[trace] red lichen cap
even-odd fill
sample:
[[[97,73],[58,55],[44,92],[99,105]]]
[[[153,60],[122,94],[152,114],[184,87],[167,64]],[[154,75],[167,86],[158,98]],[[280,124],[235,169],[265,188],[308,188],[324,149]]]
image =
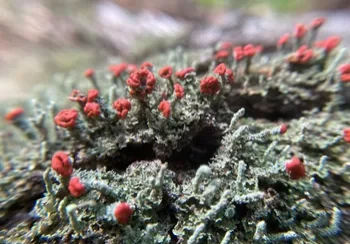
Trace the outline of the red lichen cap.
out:
[[[331,36],[324,40],[316,42],[315,42],[314,46],[321,48],[322,48],[328,53],[334,49],[340,44],[341,40],[342,39],[338,36]]]
[[[220,64],[215,68],[213,72],[219,75],[225,75],[226,71],[226,66],[223,62],[222,64]]]
[[[341,81],[345,83],[350,82],[350,72],[349,74],[345,74],[341,75],[340,80],[341,78]]]
[[[279,39],[277,43],[277,47],[281,47],[283,46],[289,41],[290,35],[289,33],[286,33],[282,35]]]
[[[170,116],[171,110],[171,106],[169,102],[165,100],[164,100],[159,104],[158,109],[161,113],[162,111],[163,116],[167,118]]]
[[[121,203],[117,203],[114,210],[114,215],[117,220],[119,224],[126,224],[130,221],[129,220],[133,213],[133,210],[130,205],[126,202],[119,202]]]
[[[350,73],[350,63],[348,64],[344,64],[340,66],[339,67],[338,69],[341,74],[345,74]]]
[[[231,50],[233,46],[231,42],[225,41],[220,44],[220,49],[222,49]]]
[[[300,39],[304,37],[307,31],[306,27],[304,26],[306,25],[301,24],[297,24],[295,27],[294,32],[294,36],[298,39]]]
[[[88,89],[87,96],[87,102],[94,102],[95,100],[99,95],[99,91],[96,89],[90,89],[89,91]]]
[[[84,110],[85,114],[90,118],[99,116],[101,113],[100,109],[100,105],[97,103],[93,102],[89,102],[85,104]]]
[[[186,75],[192,72],[195,72],[195,69],[191,67],[188,67],[184,69],[176,72],[176,77],[182,80],[184,80]]]
[[[243,55],[247,57],[252,57],[254,56],[256,52],[256,48],[251,44],[247,44],[249,45],[244,46],[243,51]]]
[[[83,183],[81,183],[80,179],[77,177],[72,177],[69,182],[68,189],[71,195],[75,197],[79,197],[83,195],[86,191],[85,187]]]
[[[128,113],[131,108],[131,104],[128,100],[123,98],[120,98],[115,101],[114,100],[113,106],[116,111],[119,118],[124,119],[125,119]]]
[[[64,109],[57,114],[54,119],[56,125],[57,125],[63,128],[73,128],[76,124],[76,123],[78,116],[78,111],[74,109]]]
[[[24,109],[20,107],[16,107],[18,108],[15,108],[11,110],[4,116],[5,120],[10,121],[14,121],[14,120],[22,115],[23,115],[24,111]]]
[[[220,90],[220,84],[217,78],[210,76],[206,77],[204,77],[200,82],[200,92],[204,94],[214,95],[215,94]]]
[[[295,63],[302,64],[308,63],[313,57],[313,51],[312,49],[308,49],[306,45],[303,45],[294,53],[288,57],[288,61],[291,63]]]
[[[285,124],[281,124],[280,129],[280,134],[285,134],[287,130],[287,125]]]
[[[73,102],[77,102],[82,105],[84,105],[87,101],[87,97],[78,90],[76,89],[74,89],[68,98],[69,100]]]
[[[226,71],[226,73],[225,74],[227,79],[230,84],[234,83],[234,74],[232,70],[227,68]]]
[[[350,143],[350,128],[345,128],[343,131],[343,139],[348,143]]]
[[[244,58],[244,54],[243,49],[241,46],[236,46],[238,47],[235,47],[233,52],[234,56],[234,59],[237,61],[239,61],[243,59]]]
[[[184,96],[184,88],[179,84],[175,84],[174,86],[174,90],[176,98],[179,99],[183,98]]]
[[[322,17],[317,17],[319,18],[315,18],[311,23],[311,28],[313,29],[317,29],[323,25],[325,23],[326,19]]]
[[[164,67],[159,70],[159,74],[162,78],[166,78],[167,79],[171,78],[173,71],[172,67],[170,66],[166,66]]]
[[[153,68],[153,64],[151,62],[147,61],[145,61],[145,62],[141,64],[140,68],[142,69],[146,68],[147,69],[152,69]]]
[[[306,170],[304,165],[300,159],[300,158],[297,157],[295,155],[291,160],[286,162],[285,166],[286,170],[289,175],[291,179],[296,180],[305,177],[306,173]]]
[[[92,68],[88,68],[90,69],[85,70],[84,75],[86,78],[92,78],[93,77],[95,72],[94,71]]]
[[[53,156],[51,162],[51,166],[54,171],[58,174],[64,177],[68,177],[72,174],[73,170],[73,167],[70,161],[69,157],[65,152],[61,151],[57,151]]]
[[[136,71],[131,74],[130,75],[126,82],[129,87],[137,94],[137,89],[139,89],[141,93],[144,91],[148,94],[150,94],[153,90],[156,83],[156,80],[152,72],[147,69],[144,68]]]
[[[126,70],[128,66],[128,64],[124,63],[120,63],[122,64],[113,65],[109,66],[109,71],[113,73],[112,74],[116,77],[119,77],[125,70],[126,72]]]
[[[230,54],[229,51],[225,50],[219,50],[215,55],[215,59],[217,60],[221,59],[225,59],[229,57]]]

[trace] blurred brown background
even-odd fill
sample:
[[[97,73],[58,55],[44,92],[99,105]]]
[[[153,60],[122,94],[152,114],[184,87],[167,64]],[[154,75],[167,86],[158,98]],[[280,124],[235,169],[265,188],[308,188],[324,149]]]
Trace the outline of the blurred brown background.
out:
[[[250,42],[262,44],[266,47],[273,47],[278,37],[285,32],[291,31],[294,24],[303,21],[307,23],[315,17],[324,16],[328,18],[327,25],[323,28],[321,37],[338,34],[344,38],[343,44],[349,46],[350,42],[350,0],[291,0],[287,1],[271,0],[177,0],[170,1],[156,0],[10,0],[0,0],[0,100],[24,98],[28,98],[33,84],[47,83],[54,72],[66,72],[73,69],[83,70],[88,67],[104,67],[107,63],[118,62],[118,56],[136,64],[146,56],[180,45],[194,49],[206,47],[220,40],[227,40],[239,44]]]

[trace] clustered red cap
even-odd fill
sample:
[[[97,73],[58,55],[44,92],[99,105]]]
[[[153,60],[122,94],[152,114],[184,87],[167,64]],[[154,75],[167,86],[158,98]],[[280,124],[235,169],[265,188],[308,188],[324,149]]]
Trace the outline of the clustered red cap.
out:
[[[117,220],[119,224],[126,224],[128,223],[130,218],[133,213],[133,210],[130,205],[126,202],[119,202],[121,203],[117,203],[114,210],[114,215]]]
[[[204,94],[214,95],[215,94],[220,90],[220,84],[217,78],[210,76],[206,77],[204,77],[200,82],[200,92]]]
[[[345,128],[343,131],[343,139],[348,143],[350,143],[350,128]]]
[[[337,36],[331,36],[327,38],[327,39],[316,42],[315,42],[314,46],[321,48],[325,50],[325,52],[329,53],[330,52],[334,49],[340,44],[341,40],[341,38]]]
[[[301,24],[297,24],[295,27],[294,32],[294,36],[298,39],[300,39],[304,37],[307,31],[306,27],[304,26],[306,25]]]
[[[100,105],[97,103],[93,102],[89,102],[85,104],[84,110],[85,114],[90,118],[99,116],[101,112],[100,109]]]
[[[290,63],[294,63],[303,64],[308,63],[313,57],[313,51],[312,49],[308,49],[306,45],[303,45],[294,53],[290,56],[289,55],[288,60]]]
[[[223,50],[221,49],[231,50],[233,47],[232,43],[227,41],[225,41],[220,44],[220,49]]]
[[[243,59],[244,57],[243,47],[239,46],[238,46],[236,47],[235,47],[233,52],[234,56],[234,59],[237,61],[239,61]]]
[[[151,69],[153,68],[153,64],[151,62],[147,61],[145,61],[145,62],[141,64],[140,68],[143,69],[145,68],[150,70]]]
[[[243,55],[246,57],[252,57],[254,56],[256,52],[256,48],[251,44],[249,44],[243,47]]]
[[[183,98],[184,96],[184,88],[179,84],[175,84],[174,86],[174,90],[176,98],[179,99]]]
[[[280,129],[280,134],[285,134],[287,130],[287,125],[285,124],[281,124]]]
[[[119,118],[124,119],[125,119],[128,113],[131,108],[131,104],[127,99],[121,98],[114,101],[113,106],[116,111]]]
[[[19,117],[24,113],[24,109],[20,107],[16,107],[18,108],[15,108],[11,110],[4,116],[5,120],[9,121],[13,121]]]
[[[79,197],[85,194],[86,190],[84,184],[83,185],[78,177],[72,177],[69,182],[68,189],[71,195],[75,197]]]
[[[94,102],[95,100],[99,95],[99,91],[96,89],[90,89],[89,91],[88,89],[87,96],[87,102]]]
[[[317,17],[319,18],[315,18],[311,23],[311,28],[313,29],[317,29],[319,28],[325,23],[326,19],[322,17]]]
[[[288,41],[289,41],[290,35],[289,33],[286,33],[282,35],[279,39],[277,43],[277,47],[281,47],[285,46]]]
[[[338,69],[341,75],[340,79],[341,79],[342,82],[350,82],[350,64],[344,64],[342,65],[338,68]]]
[[[222,76],[225,75],[226,71],[226,66],[223,62],[222,64],[220,64],[215,68],[213,72],[217,74]]]
[[[85,104],[87,101],[87,97],[82,93],[78,90],[76,89],[74,89],[68,98],[69,100],[73,102],[77,102],[82,105],[86,105]]]
[[[166,78],[167,79],[171,78],[173,71],[171,66],[166,66],[164,67],[159,70],[159,74],[162,78]]]
[[[182,80],[184,80],[186,75],[192,72],[195,72],[195,69],[191,67],[188,67],[184,69],[176,72],[176,77]]]
[[[306,173],[306,170],[304,165],[300,159],[299,157],[293,156],[291,160],[286,162],[285,166],[286,170],[289,175],[291,179],[296,180],[305,177]]]
[[[94,71],[92,68],[87,69],[84,73],[84,76],[87,78],[92,78],[93,77],[95,72]]]
[[[130,74],[130,75],[126,82],[130,89],[129,91],[130,95],[134,95],[142,97],[148,94],[152,93],[156,83],[156,79],[151,71],[145,68],[136,71]]]
[[[171,110],[171,106],[169,102],[165,100],[164,100],[159,104],[158,109],[161,113],[162,111],[163,116],[167,118],[170,116]]]
[[[68,177],[72,174],[73,170],[73,167],[70,161],[69,157],[65,152],[61,151],[57,151],[53,156],[52,158],[51,165],[52,169],[58,174],[64,177]]]
[[[226,73],[225,74],[227,79],[230,84],[232,84],[234,81],[234,74],[232,70],[227,68],[226,71]]]
[[[219,50],[215,55],[215,59],[217,60],[221,59],[225,59],[229,57],[230,53],[226,50]]]
[[[56,125],[61,126],[59,127],[70,129],[68,128],[73,128],[76,124],[76,123],[78,116],[78,111],[74,109],[64,109],[57,114],[54,119]]]
[[[119,63],[121,64],[113,65],[109,66],[109,71],[115,76],[113,77],[118,77],[128,68],[128,64],[124,63]]]

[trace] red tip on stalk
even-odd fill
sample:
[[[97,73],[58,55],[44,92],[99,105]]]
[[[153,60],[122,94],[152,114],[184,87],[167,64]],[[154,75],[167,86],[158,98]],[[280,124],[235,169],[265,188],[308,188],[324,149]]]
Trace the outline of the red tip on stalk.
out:
[[[186,68],[182,70],[176,72],[176,77],[182,80],[184,80],[186,75],[192,72],[195,72],[195,69],[191,67],[187,67],[189,68]]]
[[[243,48],[240,46],[236,47],[235,47],[233,52],[234,58],[236,61],[239,61],[243,59],[244,57],[244,55]]]
[[[114,210],[114,215],[117,220],[119,224],[126,224],[130,221],[129,220],[133,213],[133,210],[130,205],[126,202],[119,202],[121,203],[117,203]]]
[[[307,31],[307,27],[306,29],[305,25],[301,24],[297,24],[295,27],[294,32],[294,36],[298,39],[300,39],[304,37]]]
[[[159,70],[159,74],[162,78],[166,78],[167,79],[171,78],[173,71],[172,67],[170,66],[165,66]]]
[[[113,65],[109,66],[109,71],[114,75],[112,76],[119,77],[125,70],[126,72],[126,70],[128,66],[128,64],[124,63],[120,63],[122,64]]]
[[[215,68],[213,72],[219,75],[225,75],[226,71],[226,66],[223,62],[222,64],[220,64]]]
[[[289,41],[290,35],[289,33],[286,33],[282,35],[279,39],[277,43],[277,47],[281,47],[285,45],[287,45],[285,44]]]
[[[60,127],[70,129],[68,128],[73,128],[76,124],[76,123],[78,116],[78,111],[74,109],[64,109],[57,114],[54,119],[55,124]]]
[[[243,55],[246,57],[253,57],[256,53],[256,48],[251,44],[249,44],[243,47]]]
[[[280,129],[280,134],[285,134],[287,130],[287,125],[285,124],[281,124]]]
[[[115,101],[114,100],[113,106],[116,111],[119,118],[124,119],[125,119],[127,115],[131,108],[131,104],[128,100],[123,98],[120,98]]]
[[[68,98],[69,100],[73,102],[77,102],[82,105],[84,105],[87,101],[87,97],[78,90],[76,89],[74,89]]]
[[[93,102],[89,102],[85,104],[84,110],[85,114],[90,118],[99,116],[101,114],[100,105],[97,103]]]
[[[215,59],[217,60],[221,59],[225,59],[229,57],[230,54],[229,51],[225,50],[219,50],[215,55]]]
[[[85,70],[84,75],[86,78],[92,78],[93,77],[95,73],[93,69],[92,68],[88,68],[90,69]]]
[[[175,84],[174,87],[174,92],[177,99],[180,99],[184,97],[184,88],[179,84]]]
[[[206,77],[204,77],[200,82],[200,92],[204,94],[213,95],[217,93],[220,89],[220,84],[217,78],[210,76]]]
[[[153,64],[151,62],[145,61],[147,62],[142,63],[140,67],[142,69],[146,68],[147,69],[152,69],[153,68]]]
[[[325,23],[326,19],[322,17],[317,17],[319,18],[315,18],[311,23],[311,28],[313,29],[317,29],[319,28]]]
[[[288,61],[291,63],[295,63],[302,64],[308,63],[313,57],[313,51],[312,49],[308,49],[306,45],[303,45],[294,53],[288,57]]]
[[[230,84],[234,83],[234,74],[232,70],[227,68],[226,71],[226,73],[225,74],[227,79]]]
[[[99,95],[99,91],[96,89],[90,89],[89,91],[88,89],[87,96],[87,102],[94,102],[95,100]]]
[[[24,109],[20,107],[16,107],[18,108],[15,108],[11,110],[4,116],[5,120],[10,121],[14,121],[14,120],[22,115],[23,115],[24,111]]]
[[[134,72],[138,69],[136,65],[134,64],[128,64],[126,70],[129,74],[133,73]]]
[[[291,160],[286,162],[285,167],[287,172],[292,180],[297,180],[306,176],[306,170],[304,165],[302,161],[298,157],[294,156]]]
[[[342,39],[338,36],[331,36],[326,39],[321,41],[315,42],[314,45],[316,47],[321,48],[325,50],[325,52],[329,53],[330,52],[334,49],[340,44],[341,40]]]
[[[222,50],[224,49],[229,50],[231,50],[233,46],[231,42],[225,41],[221,43],[219,48]]]
[[[58,174],[64,177],[68,177],[72,174],[73,170],[73,167],[70,161],[69,157],[65,152],[61,151],[57,151],[53,156],[51,162],[51,166],[54,171]]]
[[[140,69],[130,74],[130,75],[126,82],[130,89],[130,94],[133,95],[138,95],[143,96],[146,94],[151,94],[153,90],[156,83],[156,80],[152,72],[147,69]]]
[[[168,101],[164,100],[159,104],[158,109],[161,113],[162,111],[163,116],[166,118],[168,118],[170,116],[171,110],[171,105]]]
[[[340,78],[342,82],[350,82],[350,64],[345,64],[341,65],[338,69],[341,75]]]
[[[344,141],[347,141],[345,142],[350,143],[350,128],[345,128],[343,131],[343,137]]]
[[[72,177],[69,182],[68,189],[71,195],[75,197],[79,197],[85,194],[86,190],[84,184],[83,185],[78,177]]]

